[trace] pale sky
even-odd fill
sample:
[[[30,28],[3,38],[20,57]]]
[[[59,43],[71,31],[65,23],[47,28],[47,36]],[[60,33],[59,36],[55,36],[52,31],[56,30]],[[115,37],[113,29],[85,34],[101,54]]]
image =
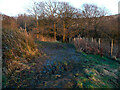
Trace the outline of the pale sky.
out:
[[[32,6],[33,1],[46,1],[44,0],[0,0],[0,13],[5,14],[11,16],[18,16],[16,15],[26,13],[27,9],[28,8]],[[81,5],[85,3],[89,3],[87,4],[91,3],[89,4],[94,4],[100,7],[104,7],[108,9],[110,13],[110,14],[115,15],[113,14],[118,14],[118,3],[120,0],[57,0],[60,1],[65,1],[70,2],[70,4],[77,8],[81,8]]]

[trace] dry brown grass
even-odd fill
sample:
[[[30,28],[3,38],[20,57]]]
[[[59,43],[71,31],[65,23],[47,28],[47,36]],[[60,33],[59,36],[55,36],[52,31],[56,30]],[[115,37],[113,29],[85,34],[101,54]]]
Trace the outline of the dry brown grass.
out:
[[[57,41],[55,39],[51,37],[47,37],[40,35],[39,36],[39,40],[42,41],[53,42]]]
[[[30,68],[27,64],[37,53],[38,55],[38,49],[36,48],[36,44],[35,44],[33,39],[30,34],[29,36],[27,33],[28,32],[22,32],[19,30],[10,30],[4,29],[2,33],[2,41],[3,57],[3,68],[6,68],[6,72],[4,73],[9,74],[15,71],[16,70],[20,70],[20,71],[25,69],[29,69]]]
[[[93,42],[90,40],[86,40],[82,38],[78,39],[80,38],[76,38],[74,41],[74,44],[77,50],[78,51],[82,51],[88,54],[98,54],[102,56],[105,55],[103,56],[111,57],[111,48],[110,43],[111,45],[110,40],[104,39],[103,38],[100,44],[100,47],[99,44],[97,41],[93,41]],[[118,52],[118,46],[116,41],[114,41],[113,52],[112,53],[112,57],[116,57]]]
[[[96,42],[90,42],[85,40],[81,38],[79,39],[74,40],[75,48],[76,46],[77,51],[82,51],[89,54],[100,54],[100,49],[99,51],[98,46]]]

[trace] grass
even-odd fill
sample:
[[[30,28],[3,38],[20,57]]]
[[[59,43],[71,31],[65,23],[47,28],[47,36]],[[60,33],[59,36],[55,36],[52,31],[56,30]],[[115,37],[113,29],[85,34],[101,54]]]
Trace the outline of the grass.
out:
[[[35,43],[34,42],[34,41],[31,36],[32,35],[28,35],[27,32],[22,32],[19,30],[18,29],[14,30],[10,29],[11,30],[5,29],[3,29],[2,34],[2,42],[3,58],[3,64],[2,66],[4,75],[3,76],[3,84],[5,80],[6,83],[6,79],[4,77],[10,78],[13,73],[17,71],[21,71],[25,69],[30,69],[29,64],[28,66],[28,62],[32,60],[35,57],[40,54],[40,51],[39,53]],[[5,86],[4,84],[3,87]]]
[[[34,87],[41,88],[115,88],[120,86],[118,78],[120,74],[119,71],[115,72],[114,71],[119,69],[119,63],[115,61],[103,56],[104,57],[98,56],[100,55],[87,54],[83,52],[76,52],[76,49],[74,54],[78,54],[81,55],[77,57],[79,57],[80,61],[77,62],[73,59],[66,59],[58,61],[53,61],[53,63],[44,64],[40,64],[41,61],[39,61],[45,57],[45,56],[49,56],[47,54],[41,58],[36,62],[35,63],[33,59],[33,62],[29,64],[31,68],[29,69],[22,70],[21,72],[17,72],[12,75],[7,85],[8,89],[9,87],[22,88],[36,88]],[[36,41],[36,43],[39,48],[40,49],[50,47],[48,48],[52,48],[48,50],[60,50],[62,49],[64,51],[63,54],[68,55],[65,53],[64,52],[68,50],[68,47],[74,49],[75,49],[74,45],[70,44],[63,43],[59,42],[44,42]],[[71,56],[72,58],[72,55]]]
[[[52,46],[50,47],[55,48],[53,47],[58,48],[56,47],[61,48],[59,47],[66,49],[66,47],[71,47],[75,49],[75,46],[72,44],[59,42],[59,41],[54,42],[50,42],[38,41],[38,40],[34,42],[37,43],[39,45],[40,45],[41,48],[45,46]]]

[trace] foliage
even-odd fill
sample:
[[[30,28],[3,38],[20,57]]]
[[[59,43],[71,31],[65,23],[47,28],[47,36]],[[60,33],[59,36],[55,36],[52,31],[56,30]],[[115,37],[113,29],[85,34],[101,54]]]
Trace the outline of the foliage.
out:
[[[74,44],[78,52],[80,52],[78,51],[84,52],[88,54],[100,54],[98,55],[102,54],[101,50],[99,49],[97,43],[93,42],[90,42],[85,40],[81,38],[82,39],[76,39],[74,42]]]
[[[38,49],[37,49],[33,39],[32,39],[31,35],[28,35],[27,32],[21,32],[20,30],[16,29],[15,30],[11,29],[3,29],[2,34],[2,42],[3,58],[3,71],[7,77],[10,77],[11,75],[12,74],[17,70],[21,71],[25,69],[30,69],[30,68],[27,64],[28,62],[32,60],[32,58],[36,56],[38,53]]]
[[[111,53],[111,44],[110,46],[111,42],[110,41],[112,40],[101,38],[100,40],[99,38],[100,41],[97,40],[99,39],[94,39],[94,41],[91,40],[91,38],[75,38],[75,40],[73,42],[76,48],[77,52],[84,52],[88,54],[100,55],[102,57],[103,56],[107,56],[107,57],[115,60],[119,62],[119,55],[118,57],[119,53],[118,43],[115,39],[114,42],[114,48],[112,50],[112,56]]]

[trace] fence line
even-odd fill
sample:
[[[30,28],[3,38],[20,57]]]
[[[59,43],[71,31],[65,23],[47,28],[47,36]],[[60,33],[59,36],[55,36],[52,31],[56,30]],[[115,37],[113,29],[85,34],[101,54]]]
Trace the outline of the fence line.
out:
[[[82,48],[82,45],[79,44],[83,44],[83,41],[85,42],[85,48],[84,45],[83,46],[85,49],[89,47],[90,44],[93,48],[95,47],[99,50],[101,51],[101,49],[103,53],[108,56],[116,56],[118,52],[118,46],[116,41],[112,39],[113,40],[111,40],[100,38],[97,39],[92,37],[93,38],[78,37],[80,38],[75,38],[73,39],[73,43],[77,45],[77,48]]]

